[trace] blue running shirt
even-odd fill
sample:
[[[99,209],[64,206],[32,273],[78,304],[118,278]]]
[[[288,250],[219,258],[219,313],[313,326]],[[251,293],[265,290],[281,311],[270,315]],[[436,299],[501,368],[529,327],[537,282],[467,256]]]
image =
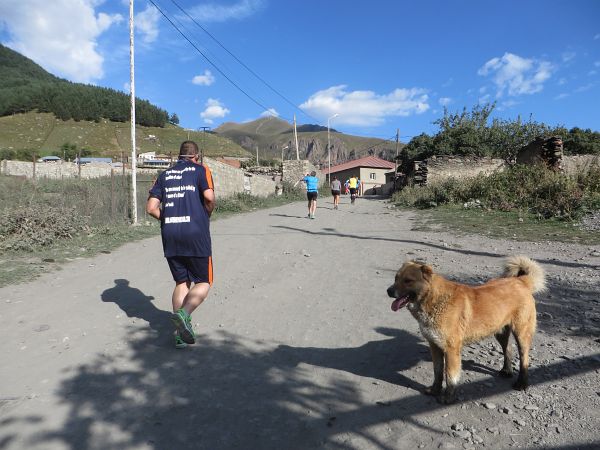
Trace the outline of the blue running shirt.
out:
[[[161,173],[153,187],[149,190],[149,195],[158,199],[162,202],[161,223],[161,233],[164,253],[165,257],[181,256],[202,257],[207,257],[212,255],[210,232],[209,227],[209,216],[204,206],[204,199],[203,192],[208,189],[213,189],[212,175],[208,167],[181,159],[175,165]]]
[[[319,179],[316,177],[310,176],[306,176],[302,179],[306,184],[307,188],[307,192],[317,192],[318,190]]]

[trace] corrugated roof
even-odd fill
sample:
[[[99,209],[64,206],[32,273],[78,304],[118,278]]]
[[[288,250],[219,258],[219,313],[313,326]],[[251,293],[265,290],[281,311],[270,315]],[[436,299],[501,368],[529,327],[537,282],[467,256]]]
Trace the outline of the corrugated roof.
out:
[[[335,173],[356,168],[363,167],[375,168],[392,169],[396,168],[394,163],[393,163],[374,156],[368,156],[362,158],[331,167],[331,173]],[[327,166],[320,171],[324,174],[330,173]]]

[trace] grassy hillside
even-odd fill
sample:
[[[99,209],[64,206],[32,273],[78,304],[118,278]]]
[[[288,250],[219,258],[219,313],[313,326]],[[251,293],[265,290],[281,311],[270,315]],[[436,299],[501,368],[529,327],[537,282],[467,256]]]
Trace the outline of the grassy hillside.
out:
[[[129,124],[104,120],[97,122],[89,121],[60,120],[50,113],[29,113],[0,117],[0,149],[18,150],[23,149],[31,149],[41,156],[57,152],[64,143],[74,144],[81,148],[90,149],[95,156],[103,156],[120,157],[121,153],[129,154],[131,150]],[[231,140],[211,133],[188,131],[174,125],[168,125],[163,128],[136,126],[136,139],[138,152],[176,153],[181,142],[189,137],[203,147],[207,156],[249,157],[249,153]]]

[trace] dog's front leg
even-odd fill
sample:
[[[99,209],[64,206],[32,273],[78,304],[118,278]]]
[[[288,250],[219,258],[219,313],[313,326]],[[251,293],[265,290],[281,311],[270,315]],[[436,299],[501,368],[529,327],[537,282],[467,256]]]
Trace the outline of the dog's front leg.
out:
[[[442,351],[436,344],[429,342],[432,357],[434,372],[434,381],[432,386],[425,388],[424,392],[428,395],[433,395],[437,396],[441,393],[443,381],[444,371],[444,355]]]
[[[456,388],[460,379],[461,371],[461,346],[451,346],[446,349],[445,355],[446,389],[445,394],[442,399],[442,402],[447,404],[455,402],[456,392]]]

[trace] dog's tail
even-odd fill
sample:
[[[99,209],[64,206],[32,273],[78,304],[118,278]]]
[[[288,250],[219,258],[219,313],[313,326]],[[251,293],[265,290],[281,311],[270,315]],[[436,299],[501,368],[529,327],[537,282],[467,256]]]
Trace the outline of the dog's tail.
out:
[[[533,294],[534,293],[545,290],[546,286],[545,275],[544,271],[540,265],[526,256],[513,256],[508,258],[505,268],[504,277],[522,277]]]

